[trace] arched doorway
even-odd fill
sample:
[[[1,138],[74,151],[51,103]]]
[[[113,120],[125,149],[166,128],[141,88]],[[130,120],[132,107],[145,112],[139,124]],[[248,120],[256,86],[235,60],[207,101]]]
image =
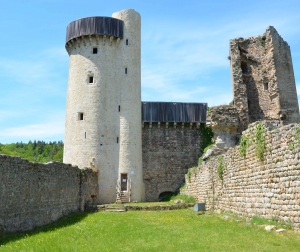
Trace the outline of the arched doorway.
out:
[[[175,195],[175,193],[171,191],[165,191],[161,193],[160,193],[158,197],[158,201],[170,201],[171,197]]]

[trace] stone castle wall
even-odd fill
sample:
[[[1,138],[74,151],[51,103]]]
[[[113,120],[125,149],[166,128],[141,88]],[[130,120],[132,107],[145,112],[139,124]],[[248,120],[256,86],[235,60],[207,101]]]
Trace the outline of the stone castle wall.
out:
[[[5,155],[0,155],[0,179],[1,183],[0,188],[0,231],[9,231],[30,230],[36,226],[40,226],[55,221],[61,217],[72,212],[83,211],[86,203],[90,201],[96,201],[98,196],[98,173],[90,169],[79,169],[78,167],[56,162],[44,164],[36,163],[32,163],[27,160],[16,157],[12,157]]]
[[[159,196],[163,192],[175,192],[184,182],[184,177],[188,169],[189,168],[197,165],[198,159],[201,154],[200,148],[201,136],[200,130],[195,123],[193,124],[175,124],[171,123],[167,124],[149,123],[145,123],[142,132],[142,148],[143,172],[146,196],[146,201],[157,201]]]
[[[300,230],[300,143],[299,131],[297,134],[297,125],[291,124],[275,129],[267,129],[265,135],[265,148],[263,162],[256,156],[256,146],[255,139],[257,123],[252,123],[249,128],[242,134],[248,138],[248,145],[245,157],[241,156],[239,146],[229,149],[223,156],[212,157],[207,161],[203,163],[196,169],[190,170],[186,176],[186,189],[182,192],[194,196],[198,202],[205,202],[208,209],[227,211],[231,211],[239,215],[250,217],[254,215],[286,222],[291,223],[296,230]],[[216,169],[222,165],[225,169],[221,180]]]

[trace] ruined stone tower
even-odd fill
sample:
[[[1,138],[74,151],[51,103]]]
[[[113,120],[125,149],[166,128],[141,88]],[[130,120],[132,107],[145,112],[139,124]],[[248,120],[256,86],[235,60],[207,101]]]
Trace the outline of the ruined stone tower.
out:
[[[249,123],[263,119],[272,120],[277,120],[282,124],[286,124],[294,122],[299,122],[299,112],[296,88],[290,49],[289,45],[281,37],[277,32],[274,27],[270,26],[262,36],[251,37],[247,38],[237,38],[230,41],[230,49],[231,71],[233,87],[234,104],[238,112],[239,116],[241,130],[245,130]]]
[[[142,171],[141,120],[141,27],[140,14],[131,9],[116,12],[110,17],[90,17],[77,20],[70,23],[67,28],[66,47],[70,57],[65,130],[64,163],[69,163],[83,167],[91,166],[99,170],[99,185],[100,203],[116,202],[116,195],[122,186],[122,191],[127,193],[126,197],[133,201],[142,201],[144,197],[144,189]]]

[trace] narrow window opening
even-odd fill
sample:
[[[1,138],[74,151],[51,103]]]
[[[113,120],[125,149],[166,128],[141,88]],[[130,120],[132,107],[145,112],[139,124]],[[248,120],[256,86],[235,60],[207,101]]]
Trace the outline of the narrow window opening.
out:
[[[89,78],[89,82],[90,84],[94,82],[94,80],[93,76],[90,76]]]
[[[86,138],[86,131],[85,133],[85,140]]]
[[[97,54],[98,50],[96,47],[94,48],[93,49],[93,54]]]
[[[264,90],[267,91],[268,89],[268,83],[264,83]]]
[[[241,62],[241,65],[242,73],[247,73],[248,72],[247,63],[245,62]]]
[[[119,143],[119,138],[117,136],[117,143]]]
[[[128,39],[126,39],[126,45],[128,45]]]
[[[118,111],[120,112],[120,104],[118,107]]]
[[[80,112],[78,114],[78,120],[83,120],[83,114],[84,113]]]
[[[285,120],[286,119],[286,115],[280,114],[280,118],[281,120]]]
[[[125,74],[127,74],[127,68],[125,68]]]

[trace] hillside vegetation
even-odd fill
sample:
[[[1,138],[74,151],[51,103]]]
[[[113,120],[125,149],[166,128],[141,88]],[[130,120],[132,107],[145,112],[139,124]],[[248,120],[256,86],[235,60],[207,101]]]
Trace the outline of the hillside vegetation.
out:
[[[0,142],[0,154],[4,154],[12,156],[18,156],[22,158],[28,159],[29,161],[42,163],[51,161],[55,161],[62,162],[63,160],[63,142],[61,141],[55,142],[57,141],[47,143],[43,141],[29,141],[28,143],[24,143],[20,142],[21,143],[1,144]]]

